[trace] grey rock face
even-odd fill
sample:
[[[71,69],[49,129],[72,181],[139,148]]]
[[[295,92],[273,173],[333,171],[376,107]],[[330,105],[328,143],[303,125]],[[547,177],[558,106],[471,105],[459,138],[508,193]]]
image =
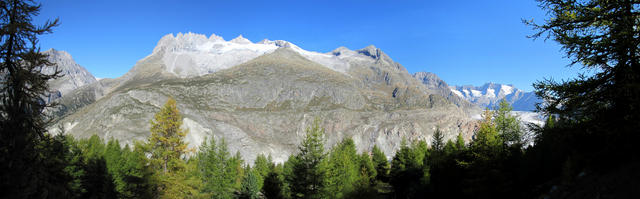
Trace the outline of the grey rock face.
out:
[[[187,139],[191,147],[197,147],[206,137],[225,138],[232,152],[238,150],[245,159],[252,162],[257,154],[271,154],[276,161],[283,161],[296,150],[305,133],[305,129],[317,118],[322,121],[321,126],[326,129],[327,148],[346,138],[353,138],[359,151],[369,150],[376,144],[390,157],[398,148],[402,139],[429,141],[437,126],[448,133],[445,138],[454,138],[460,131],[468,139],[476,126],[466,109],[457,105],[413,77],[399,64],[393,61],[379,49],[371,47],[356,51],[342,48],[327,54],[334,61],[349,64],[343,72],[311,60],[325,55],[313,55],[290,46],[281,48],[238,65],[200,76],[181,78],[165,70],[162,49],[139,62],[131,71],[122,77],[111,80],[102,80],[62,97],[62,105],[68,107],[57,122],[65,127],[66,132],[77,137],[87,137],[96,134],[102,137],[118,139],[124,144],[149,137],[150,120],[170,96],[175,98],[184,117],[184,128],[190,129]]]
[[[437,76],[436,74],[428,72],[417,72],[412,76],[423,84],[429,89],[434,91],[438,94],[446,98],[453,103],[467,110],[472,110],[479,111],[475,106],[465,99],[460,96],[456,94],[450,89],[448,84]]]
[[[73,91],[81,87],[98,81],[95,77],[83,67],[76,63],[73,59],[70,54],[64,51],[59,51],[54,49],[51,49],[43,52],[43,54],[48,55],[48,60],[56,65],[42,69],[45,74],[52,74],[56,69],[60,70],[63,77],[49,81],[49,86],[52,94],[50,97],[49,101],[52,101]]]

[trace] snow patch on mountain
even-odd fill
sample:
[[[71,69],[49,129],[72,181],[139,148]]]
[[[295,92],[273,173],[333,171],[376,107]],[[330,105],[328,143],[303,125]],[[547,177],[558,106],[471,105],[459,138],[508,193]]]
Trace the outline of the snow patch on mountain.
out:
[[[163,53],[162,60],[165,66],[165,70],[183,78],[205,75],[241,64],[262,55],[271,53],[280,48],[289,48],[300,54],[304,57],[335,71],[345,73],[349,69],[349,65],[348,61],[331,53],[322,53],[307,51],[289,42],[280,40],[272,41],[266,39],[260,42],[254,43],[240,35],[240,36],[229,41],[225,41],[222,37],[216,35],[212,35],[208,38],[204,35],[192,33],[178,33],[176,36],[169,34],[163,37],[153,51],[153,54]]]
[[[460,97],[464,97],[464,96],[460,91],[453,89],[451,89],[452,92]]]
[[[488,83],[478,87],[468,85],[466,86],[449,86],[450,90],[455,93],[474,104],[484,107],[492,108],[496,106],[502,99],[506,99],[513,107],[515,111],[531,111],[535,110],[535,104],[543,101],[532,92],[525,92],[510,85],[492,83]]]

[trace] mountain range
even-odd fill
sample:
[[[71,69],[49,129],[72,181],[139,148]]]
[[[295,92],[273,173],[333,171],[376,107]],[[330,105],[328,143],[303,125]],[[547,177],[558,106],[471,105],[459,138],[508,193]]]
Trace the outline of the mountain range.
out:
[[[536,109],[535,104],[543,102],[540,98],[536,96],[534,92],[526,92],[517,88],[510,84],[487,83],[481,86],[473,86],[469,85],[461,86],[451,86],[437,76],[436,74],[428,72],[418,72],[412,75],[424,84],[429,88],[439,91],[441,95],[445,97],[456,104],[460,104],[457,100],[463,99],[464,102],[469,102],[482,108],[488,108],[493,109],[499,104],[500,100],[504,99],[513,106],[513,111],[533,111]]]
[[[542,100],[536,96],[534,92],[526,92],[514,87],[515,86],[509,84],[487,83],[479,87],[467,85],[465,86],[450,86],[451,91],[457,95],[473,103],[482,107],[493,108],[497,106],[502,99],[504,99],[512,105],[515,111],[533,111],[536,109],[535,105],[542,102]]]
[[[151,54],[137,62],[135,66],[121,77],[98,80],[80,66],[65,52],[55,50],[45,51],[67,76],[63,79],[50,82],[51,89],[59,91],[60,97],[55,99],[60,105],[48,110],[56,119],[50,131],[67,133],[83,139],[97,133],[101,137],[118,139],[124,144],[130,144],[135,140],[144,140],[149,134],[150,120],[170,96],[176,100],[183,117],[183,127],[189,130],[186,140],[192,147],[197,147],[206,137],[225,138],[231,151],[239,151],[245,159],[251,161],[260,153],[273,155],[275,161],[283,161],[296,150],[305,133],[305,129],[318,118],[326,132],[327,148],[348,137],[353,139],[359,151],[369,150],[376,144],[387,154],[392,155],[400,146],[401,140],[430,140],[437,127],[445,132],[445,139],[452,139],[459,133],[469,140],[478,122],[473,118],[479,114],[485,98],[470,100],[477,88],[473,88],[468,96],[456,87],[450,87],[433,73],[410,73],[381,50],[373,46],[352,50],[342,47],[326,53],[307,51],[289,42],[281,40],[264,40],[254,43],[241,36],[228,41],[216,35],[207,36],[192,33],[168,35],[161,38]],[[525,96],[514,90],[510,93],[502,92],[494,96]]]

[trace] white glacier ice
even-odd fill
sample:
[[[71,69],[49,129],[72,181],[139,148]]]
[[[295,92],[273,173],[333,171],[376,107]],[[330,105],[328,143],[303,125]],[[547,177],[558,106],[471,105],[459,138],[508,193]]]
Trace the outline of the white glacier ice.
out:
[[[266,39],[257,43],[253,43],[241,35],[229,41],[225,41],[222,37],[216,35],[212,35],[208,38],[204,35],[192,33],[179,33],[174,37],[172,33],[165,36],[159,41],[153,52],[154,54],[163,53],[162,60],[165,66],[165,70],[175,74],[180,77],[188,77],[199,76],[212,73],[244,63],[259,56],[273,52],[279,48],[289,48],[306,58],[338,72],[345,73],[349,68],[349,63],[342,56],[329,53],[323,53],[307,51],[289,42],[280,40],[272,41]]]

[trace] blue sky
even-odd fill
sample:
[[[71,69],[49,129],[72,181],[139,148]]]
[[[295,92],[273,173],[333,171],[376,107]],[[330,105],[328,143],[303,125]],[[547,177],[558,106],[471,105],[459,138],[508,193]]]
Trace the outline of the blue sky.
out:
[[[220,35],[228,40],[236,37],[240,34],[254,42],[267,38],[273,40],[287,40],[307,50],[322,52],[327,52],[341,46],[351,49],[359,49],[371,44],[381,49],[406,68],[411,73],[422,71],[434,72],[450,85],[481,85],[487,82],[508,83],[527,91],[532,91],[531,83],[546,77],[558,80],[573,77],[580,71],[579,67],[567,68],[568,61],[554,41],[533,40],[525,37],[534,32],[522,23],[521,19],[534,19],[540,23],[545,17],[544,12],[538,8],[535,0],[500,0],[480,1],[474,0],[452,1],[379,1],[375,0],[361,1],[298,1],[173,1],[119,0],[105,1],[53,0],[42,2],[41,14],[35,20],[40,23],[58,16],[62,24],[55,28],[54,33],[40,37],[40,44],[43,50],[51,48],[68,51],[79,64],[85,67],[97,77],[117,77],[123,75],[139,60],[150,54],[160,38],[168,33],[189,32]]]

